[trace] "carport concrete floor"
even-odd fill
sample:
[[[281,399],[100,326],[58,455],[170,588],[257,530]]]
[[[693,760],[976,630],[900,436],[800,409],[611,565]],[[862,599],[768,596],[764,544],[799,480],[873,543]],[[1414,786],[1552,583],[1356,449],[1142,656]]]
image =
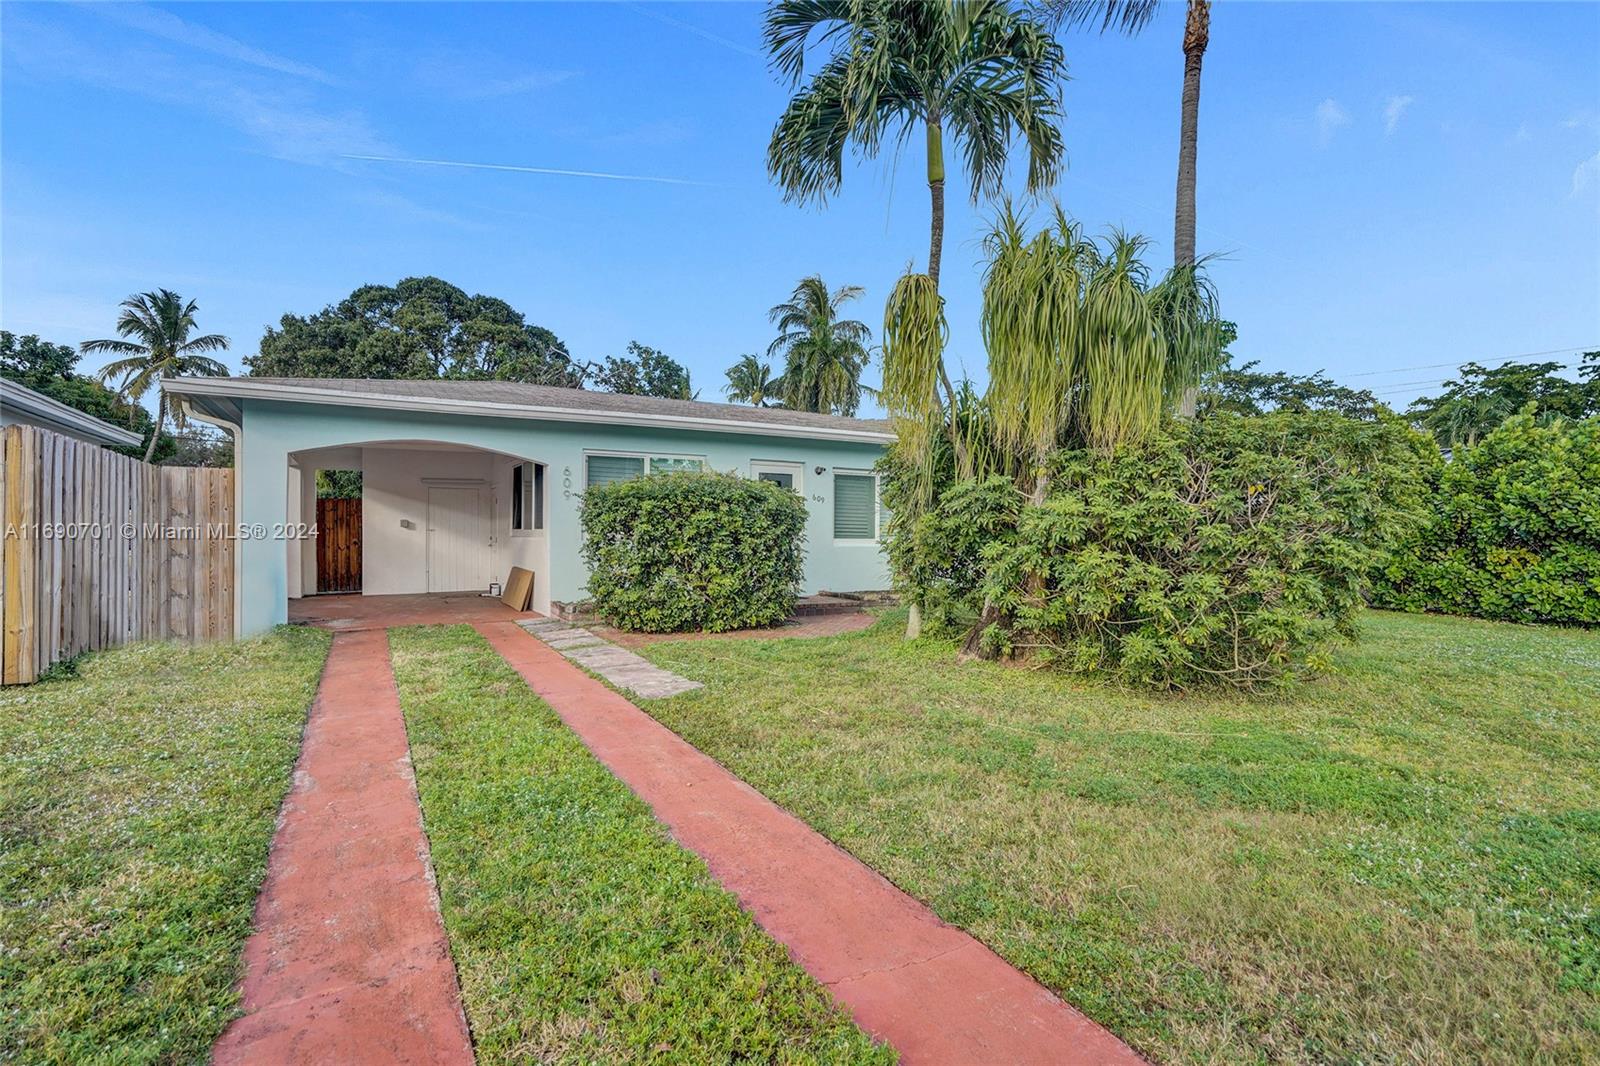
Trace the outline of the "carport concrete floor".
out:
[[[508,621],[542,617],[535,612],[516,612],[505,606],[499,599],[473,592],[379,595],[347,594],[314,595],[288,601],[290,623],[315,625],[336,631],[357,631],[410,625],[472,623],[482,621]]]

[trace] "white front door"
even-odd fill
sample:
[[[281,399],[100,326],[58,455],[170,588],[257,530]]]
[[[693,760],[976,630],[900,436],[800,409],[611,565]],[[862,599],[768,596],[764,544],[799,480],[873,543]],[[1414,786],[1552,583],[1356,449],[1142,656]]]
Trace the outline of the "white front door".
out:
[[[427,561],[427,588],[429,592],[445,592],[486,589],[490,580],[491,553],[488,495],[485,487],[435,487],[428,488]]]

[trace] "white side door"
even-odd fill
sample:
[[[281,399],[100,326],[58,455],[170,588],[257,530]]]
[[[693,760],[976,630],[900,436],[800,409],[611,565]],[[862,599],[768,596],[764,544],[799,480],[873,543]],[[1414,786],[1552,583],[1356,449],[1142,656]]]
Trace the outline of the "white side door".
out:
[[[804,487],[803,483],[804,469],[803,464],[795,462],[753,460],[749,466],[752,479],[769,481],[795,492],[804,498]]]
[[[448,487],[433,486],[428,489],[427,560],[427,588],[429,592],[480,591],[487,588],[490,578],[492,549],[490,529],[488,494],[485,487]]]

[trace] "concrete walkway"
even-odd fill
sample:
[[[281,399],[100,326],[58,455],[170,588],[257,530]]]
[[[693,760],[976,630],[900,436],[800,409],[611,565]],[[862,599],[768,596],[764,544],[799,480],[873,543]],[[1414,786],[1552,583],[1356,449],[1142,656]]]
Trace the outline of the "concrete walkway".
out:
[[[471,1064],[473,1053],[438,906],[385,632],[377,630],[336,634],[308,722],[292,791],[284,803],[244,960],[243,1016],[230,1025],[213,1049],[215,1064],[362,1063]]]
[[[478,622],[476,628],[573,729],[596,756],[649,805],[680,843],[694,851],[770,935],[787,945],[794,959],[829,989],[866,1031],[896,1047],[906,1064],[1039,1064],[1142,1063],[1132,1050],[964,932],[940,921],[932,912],[741,781],[619,695],[563,660],[562,655],[509,622]]]

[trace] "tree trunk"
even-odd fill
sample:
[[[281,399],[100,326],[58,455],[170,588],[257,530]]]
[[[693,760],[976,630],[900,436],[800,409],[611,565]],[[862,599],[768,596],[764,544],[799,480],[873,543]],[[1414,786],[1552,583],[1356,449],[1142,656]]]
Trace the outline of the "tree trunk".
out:
[[[927,152],[927,174],[931,204],[930,244],[927,273],[938,290],[942,264],[942,247],[945,224],[945,173],[942,143],[942,121],[936,113],[929,118],[926,126]],[[941,359],[939,376],[950,414],[947,431],[956,459],[958,473],[963,477],[972,476],[971,464],[955,422],[956,392]]]
[[[1198,113],[1203,55],[1208,45],[1210,0],[1188,0],[1183,47],[1185,62],[1182,96],[1180,146],[1176,193],[1174,247],[1175,266],[1190,266],[1196,261],[1196,177]],[[1194,417],[1197,404],[1197,389],[1192,386],[1184,391],[1179,404],[1179,416],[1187,418]]]
[[[945,220],[944,190],[945,178],[942,144],[942,126],[940,117],[934,115],[929,118],[926,125],[927,159],[927,179],[930,191],[931,207],[930,245],[928,259],[927,272],[937,290],[939,285],[942,262],[942,248]]]
[[[930,241],[927,265],[927,273],[938,290],[942,261],[942,247],[944,227],[944,192],[945,174],[943,156],[941,119],[934,113],[926,121],[927,175],[931,205]],[[960,465],[964,465],[964,455],[954,424],[954,392],[941,364],[940,377],[952,412],[947,431]],[[916,639],[922,631],[922,612],[920,602],[914,600],[910,603],[905,639]]]
[[[150,463],[161,433],[167,413],[167,397],[165,391],[160,391],[158,399],[158,410],[156,419],[151,432],[151,437],[144,456],[144,463]],[[158,382],[157,389],[161,388]]]

